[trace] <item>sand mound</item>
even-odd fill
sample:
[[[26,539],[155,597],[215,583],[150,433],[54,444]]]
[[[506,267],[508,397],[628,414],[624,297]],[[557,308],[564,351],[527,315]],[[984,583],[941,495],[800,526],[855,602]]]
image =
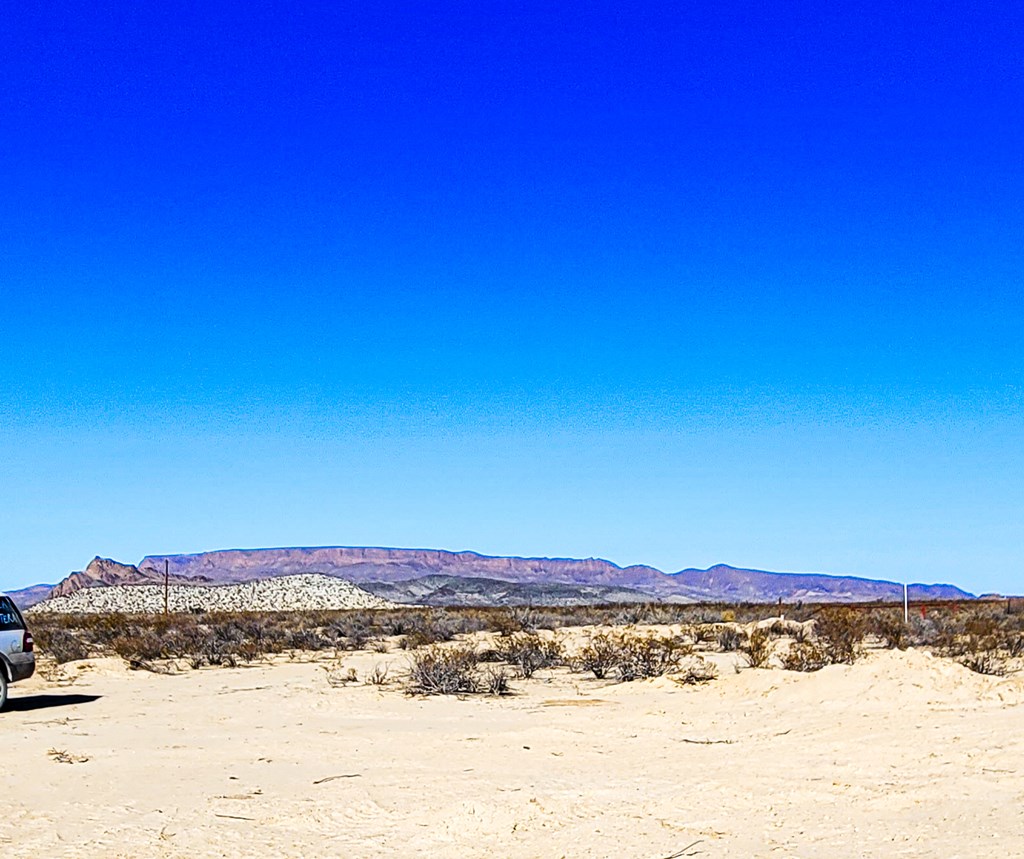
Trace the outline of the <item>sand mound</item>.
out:
[[[210,611],[267,611],[373,609],[395,607],[395,604],[371,594],[344,580],[320,574],[301,574],[232,585],[212,586],[172,585],[168,589],[169,610],[177,612]],[[164,588],[159,585],[124,585],[81,589],[70,595],[45,600],[30,609],[28,613],[156,613],[164,610]]]
[[[853,665],[832,665],[811,674],[778,670],[744,669],[731,689],[732,694],[743,692],[751,698],[769,698],[782,695],[789,701],[815,705],[825,710],[849,708],[855,701],[857,707],[889,711],[904,705],[919,705],[934,709],[952,706],[991,704],[998,705],[1024,703],[1024,679],[1018,676],[994,677],[978,674],[950,659],[936,656],[921,650],[871,651]]]

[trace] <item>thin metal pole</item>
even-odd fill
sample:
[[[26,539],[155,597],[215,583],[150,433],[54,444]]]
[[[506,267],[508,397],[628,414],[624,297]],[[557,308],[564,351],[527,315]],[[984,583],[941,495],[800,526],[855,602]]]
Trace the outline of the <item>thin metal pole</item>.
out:
[[[167,559],[165,559],[165,578],[164,601],[164,613],[166,617],[169,613],[169,563]]]
[[[905,625],[909,623],[908,591],[908,587],[905,582],[903,587],[904,595],[904,619]]]

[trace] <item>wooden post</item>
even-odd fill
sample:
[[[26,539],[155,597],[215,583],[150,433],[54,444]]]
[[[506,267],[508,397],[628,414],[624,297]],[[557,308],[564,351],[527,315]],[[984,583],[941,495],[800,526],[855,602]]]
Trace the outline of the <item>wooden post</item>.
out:
[[[169,613],[169,563],[167,559],[165,559],[165,578],[164,601],[164,614],[166,617]]]
[[[905,624],[909,624],[909,616],[908,593],[908,587],[906,582],[903,587],[904,592],[903,597],[904,595],[904,620]]]

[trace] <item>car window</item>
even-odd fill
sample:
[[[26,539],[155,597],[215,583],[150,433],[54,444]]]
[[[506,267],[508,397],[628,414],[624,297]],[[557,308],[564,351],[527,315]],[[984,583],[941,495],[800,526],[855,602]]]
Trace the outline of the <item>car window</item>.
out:
[[[4,596],[0,598],[0,631],[21,630],[24,626],[20,616],[16,608],[9,597]]]

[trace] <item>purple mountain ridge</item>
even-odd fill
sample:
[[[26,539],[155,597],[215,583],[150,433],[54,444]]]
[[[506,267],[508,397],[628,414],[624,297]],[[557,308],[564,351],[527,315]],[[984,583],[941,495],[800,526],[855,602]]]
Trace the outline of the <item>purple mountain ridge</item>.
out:
[[[730,602],[773,602],[777,601],[836,602],[901,601],[903,584],[850,576],[774,572],[736,568],[722,563],[705,570],[687,569],[668,574],[649,566],[637,565],[622,567],[602,559],[533,558],[488,556],[469,551],[359,547],[264,548],[260,549],[230,549],[192,554],[150,555],[134,566],[96,557],[83,571],[71,574],[50,591],[53,596],[68,594],[83,587],[163,582],[165,565],[174,583],[227,584],[300,573],[322,573],[358,583],[401,583],[433,575],[495,580],[520,584],[557,584],[632,590],[656,600],[679,602],[725,601]],[[912,584],[909,590],[912,599],[973,599],[974,595],[949,584]]]

